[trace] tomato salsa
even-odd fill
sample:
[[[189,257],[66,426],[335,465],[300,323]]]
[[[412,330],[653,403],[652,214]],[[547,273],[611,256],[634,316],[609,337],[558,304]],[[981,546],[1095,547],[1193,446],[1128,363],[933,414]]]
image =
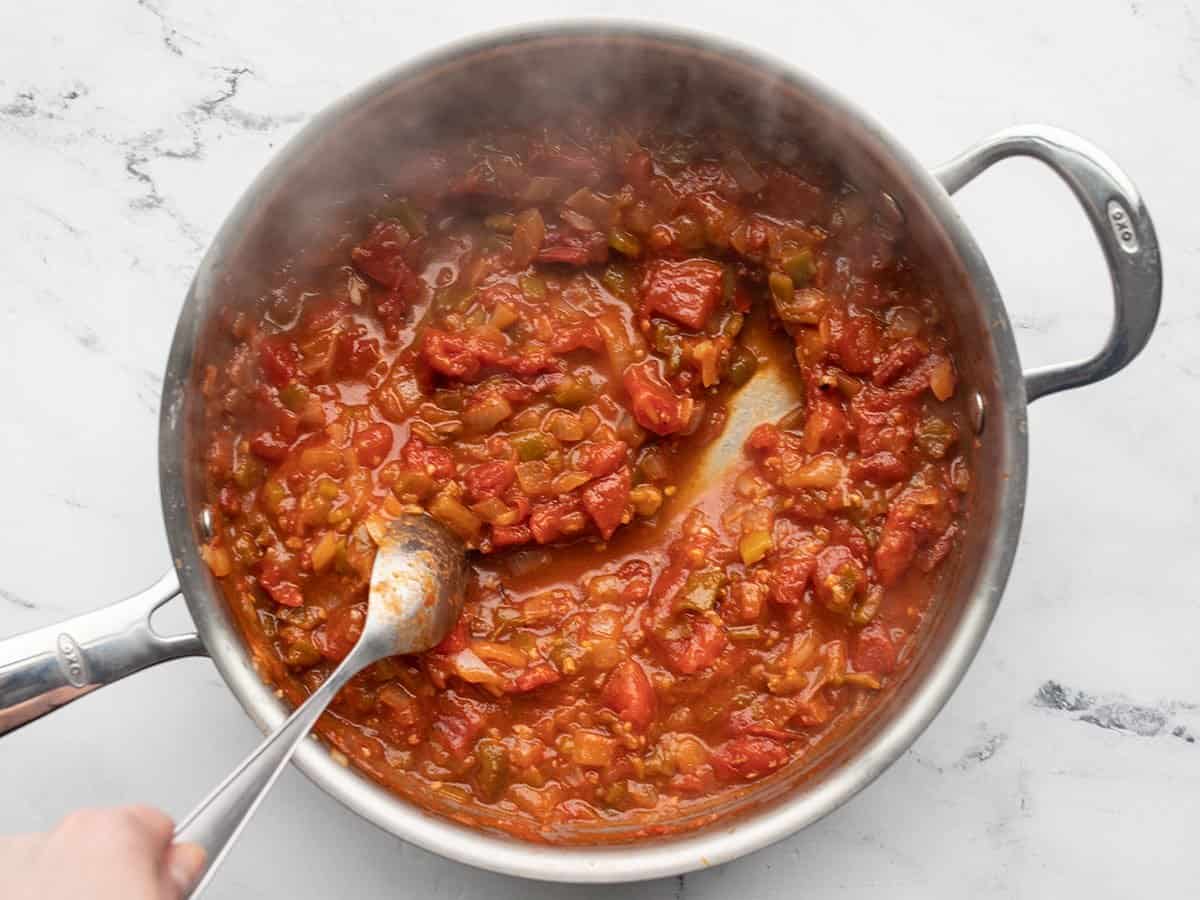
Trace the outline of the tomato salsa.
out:
[[[201,554],[222,585],[261,672],[293,704],[325,680],[360,634],[379,525],[418,506],[459,534],[471,549],[472,583],[460,621],[435,650],[375,663],[342,691],[317,728],[339,758],[419,805],[479,826],[550,843],[620,840],[700,826],[771,773],[812,762],[870,709],[913,657],[915,635],[931,609],[940,570],[958,541],[971,476],[949,324],[904,235],[903,215],[888,195],[851,185],[834,164],[788,148],[763,149],[739,135],[587,123],[449,141],[398,164],[394,179],[315,266],[285,270],[254,306],[230,302],[220,322],[230,350],[204,372],[207,498],[216,525]],[[739,403],[739,389],[772,368],[796,389],[791,413],[756,425],[719,478],[700,465]]]

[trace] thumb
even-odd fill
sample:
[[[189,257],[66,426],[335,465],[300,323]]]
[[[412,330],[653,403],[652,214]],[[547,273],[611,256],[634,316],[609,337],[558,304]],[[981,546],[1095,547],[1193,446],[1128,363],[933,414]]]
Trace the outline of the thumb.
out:
[[[192,843],[173,844],[168,849],[165,862],[164,875],[166,882],[163,897],[172,900],[185,897],[202,873],[206,855],[204,850],[200,845]]]

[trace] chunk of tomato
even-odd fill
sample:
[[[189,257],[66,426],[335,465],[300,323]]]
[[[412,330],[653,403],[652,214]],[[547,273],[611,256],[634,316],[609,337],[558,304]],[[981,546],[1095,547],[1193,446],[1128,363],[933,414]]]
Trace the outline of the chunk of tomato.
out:
[[[851,468],[852,477],[881,484],[893,484],[908,478],[911,468],[905,456],[883,450],[852,462]]]
[[[770,598],[774,603],[785,606],[799,606],[803,601],[816,566],[816,554],[800,550],[778,559],[774,567]]]
[[[525,524],[515,525],[494,525],[492,531],[492,543],[495,548],[500,548],[528,543],[533,540],[533,534],[531,528]]]
[[[631,493],[631,476],[628,467],[623,467],[616,472],[584,486],[582,493],[583,505],[605,540],[609,539],[622,522],[622,518]]]
[[[886,586],[896,583],[909,567],[916,554],[917,548],[917,539],[914,529],[905,525],[886,523],[875,551],[874,562],[881,583]]]
[[[479,464],[466,471],[464,479],[468,494],[473,500],[477,501],[490,497],[498,497],[513,484],[515,477],[515,465],[510,459]]]
[[[259,350],[259,365],[265,379],[275,387],[283,387],[296,378],[300,359],[300,355],[295,345],[283,336],[265,339]]]
[[[459,760],[463,758],[485,728],[488,720],[489,709],[486,705],[465,697],[459,696],[453,692],[445,692],[439,705],[439,714],[432,727],[434,738],[449,752]]]
[[[769,774],[786,764],[789,755],[785,746],[778,740],[765,736],[743,735],[731,739],[718,746],[710,758],[717,774],[727,779],[737,778],[753,780]]]
[[[782,442],[782,434],[778,426],[772,423],[761,423],[752,430],[745,443],[746,452],[754,451],[768,455],[778,452]]]
[[[412,238],[399,222],[386,220],[376,224],[366,239],[351,251],[351,256],[356,268],[375,282],[391,291],[400,291],[415,285],[416,277],[404,259],[404,252]]]
[[[379,361],[382,356],[378,339],[366,336],[365,328],[358,326],[355,330],[345,332],[339,335],[335,367],[338,373],[346,377],[363,378]]]
[[[891,674],[895,669],[897,651],[888,629],[877,622],[862,629],[855,638],[851,659],[855,671],[880,675]]]
[[[553,263],[576,266],[607,262],[609,250],[607,240],[603,234],[597,232],[584,235],[571,234],[561,229],[551,229],[545,237],[543,245],[536,255],[536,260],[541,263]]]
[[[727,639],[723,627],[702,616],[692,616],[686,626],[688,633],[684,638],[668,638],[662,641],[668,665],[677,674],[691,675],[714,663],[727,646]]]
[[[460,617],[455,624],[442,640],[428,652],[448,656],[453,655],[468,647],[470,642],[470,635],[465,617]]]
[[[603,339],[593,323],[589,321],[556,326],[549,348],[556,353],[565,353],[580,349],[599,351],[604,348]]]
[[[257,579],[259,584],[271,597],[277,604],[293,608],[303,605],[303,595],[300,589],[279,564],[268,557],[261,565],[259,574]]]
[[[901,340],[884,354],[872,373],[872,383],[878,387],[883,387],[891,383],[925,356],[929,350],[928,344],[912,336]]]
[[[278,435],[274,430],[261,431],[250,440],[250,449],[255,455],[272,462],[282,461],[287,455],[291,444]]]
[[[563,536],[567,532],[566,518],[579,510],[579,499],[573,495],[567,495],[533,505],[530,515],[529,526],[534,539],[541,544],[549,543]]]
[[[881,340],[881,329],[878,321],[873,315],[847,313],[839,309],[826,316],[821,326],[828,331],[832,358],[848,372],[858,374],[870,373],[875,366]]]
[[[512,681],[507,683],[504,688],[507,693],[527,693],[544,686],[556,683],[561,680],[561,673],[550,663],[542,661],[528,667]]]
[[[617,665],[608,676],[600,694],[601,702],[638,730],[644,731],[654,717],[656,706],[656,696],[654,689],[640,664],[634,660],[626,659]]]
[[[323,655],[332,661],[342,661],[355,645],[361,635],[366,616],[366,603],[357,603],[330,609],[326,623],[314,634],[314,642]]]
[[[451,478],[455,473],[455,466],[452,454],[444,448],[430,446],[423,440],[415,435],[411,435],[401,452],[401,461],[406,469],[428,475],[439,480]]]
[[[580,445],[576,453],[576,460],[579,467],[595,478],[601,478],[611,474],[626,463],[628,448],[625,442],[616,440],[610,441],[596,441]]]
[[[423,360],[435,371],[451,378],[462,380],[472,380],[483,366],[477,350],[466,337],[441,331],[436,329],[429,329],[423,334],[420,353]]]
[[[642,560],[634,560],[623,563],[617,570],[617,576],[623,583],[621,594],[622,601],[627,604],[637,604],[645,601],[648,597],[653,576],[653,572],[649,564]]]
[[[393,446],[394,436],[391,426],[381,423],[377,423],[359,431],[355,436],[353,442],[357,455],[359,463],[368,468],[374,468],[380,465],[390,452]]]
[[[703,330],[720,302],[723,288],[724,271],[719,264],[707,259],[694,258],[682,260],[656,260],[648,266],[641,287],[643,311],[648,315],[660,314],[694,330]]]
[[[835,402],[822,396],[812,404],[805,423],[804,434],[804,449],[811,454],[823,450],[839,448],[843,443],[848,432],[846,418],[840,406]]]
[[[664,436],[682,431],[688,424],[688,415],[690,411],[690,401],[675,394],[662,379],[654,363],[647,361],[627,367],[623,377],[623,384],[630,397],[634,417],[641,426],[659,435]]]

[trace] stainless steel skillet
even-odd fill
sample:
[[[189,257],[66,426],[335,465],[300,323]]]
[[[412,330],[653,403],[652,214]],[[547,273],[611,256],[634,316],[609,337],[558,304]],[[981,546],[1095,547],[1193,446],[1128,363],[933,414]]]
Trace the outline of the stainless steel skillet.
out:
[[[305,263],[304,248],[317,246],[377,193],[407,148],[479,126],[642,103],[666,111],[685,125],[731,124],[832,152],[860,188],[887,193],[903,214],[909,238],[941,285],[963,344],[959,359],[978,434],[967,534],[916,662],[870,718],[812,770],[783,772],[757,786],[737,818],[681,837],[614,846],[545,847],[473,830],[420,810],[332,759],[323,747],[313,742],[300,749],[296,762],[318,785],[359,814],[405,840],[459,861],[513,875],[569,882],[618,882],[675,874],[728,861],[793,833],[840,806],[900,756],[944,705],[980,646],[1001,596],[1013,560],[1024,505],[1027,463],[1026,404],[1050,393],[1094,383],[1122,369],[1146,346],[1158,314],[1162,274],[1154,228],[1134,185],[1104,153],[1076,136],[1045,126],[1023,126],[1001,132],[936,170],[927,170],[865,114],[802,72],[710,38],[670,30],[605,24],[539,28],[488,36],[449,48],[387,73],[319,114],[261,173],[229,216],[206,255],[184,302],[165,374],[160,432],[160,483],[173,570],[147,591],[90,614],[0,642],[0,734],[119,678],[175,657],[207,653],[250,716],[263,728],[278,726],[287,710],[259,677],[217,586],[196,553],[206,526],[200,475],[204,455],[195,393],[204,367],[222,348],[214,314],[222,303],[252,304],[284,259]],[[1002,159],[1016,155],[1035,157],[1064,179],[1079,201],[1105,254],[1114,284],[1114,319],[1109,339],[1093,359],[1023,373],[1007,315],[984,258],[954,208],[949,195]],[[149,626],[149,613],[182,591],[197,634],[160,638]]]

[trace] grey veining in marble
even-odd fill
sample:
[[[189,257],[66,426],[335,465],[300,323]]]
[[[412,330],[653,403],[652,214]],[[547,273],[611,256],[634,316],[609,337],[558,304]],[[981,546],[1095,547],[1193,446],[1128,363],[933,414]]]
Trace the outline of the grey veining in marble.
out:
[[[639,17],[713,31],[797,62],[874,111],[919,157],[935,165],[989,132],[1021,121],[1045,121],[1077,131],[1105,148],[1139,183],[1158,227],[1167,277],[1162,322],[1143,359],[1107,384],[1041,401],[1030,412],[1032,466],[1023,539],[1005,601],[982,653],[950,704],[910,752],[871,788],[814,828],[748,859],[687,877],[618,888],[559,887],[488,875],[408,847],[354,817],[291,771],[260,812],[208,896],[217,899],[350,897],[634,898],[1112,897],[1189,894],[1200,876],[1200,677],[1197,531],[1200,524],[1200,228],[1196,228],[1200,158],[1200,6],[1188,0],[879,4],[868,1],[728,5],[707,0],[582,1],[572,13]],[[159,378],[176,315],[193,269],[224,214],[265,161],[315,110],[390,65],[470,32],[564,13],[562,4],[533,0],[518,7],[448,0],[433,5],[162,0],[0,3],[0,436],[5,492],[0,508],[0,632],[21,631],[118,598],[149,583],[169,564],[159,517],[155,459]],[[75,805],[146,801],[182,814],[258,737],[206,660],[186,660],[136,677],[0,741],[0,832],[45,827]],[[1099,344],[1108,326],[1108,282],[1090,231],[1064,188],[1034,163],[1006,162],[956,197],[1008,300],[1028,366],[1084,355]],[[167,624],[186,625],[184,613],[168,610]]]

